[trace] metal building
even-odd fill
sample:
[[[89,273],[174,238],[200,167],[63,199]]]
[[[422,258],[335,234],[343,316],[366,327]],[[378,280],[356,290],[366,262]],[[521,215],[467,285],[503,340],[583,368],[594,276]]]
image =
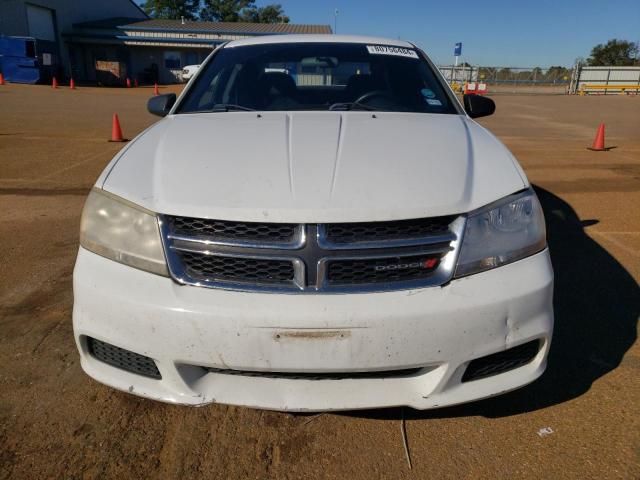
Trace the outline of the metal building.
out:
[[[227,41],[262,35],[279,34],[295,34],[332,33],[329,25],[234,23],[149,19],[133,22],[116,18],[99,21],[79,23],[74,25],[74,30],[64,36],[70,51],[75,77],[83,80],[96,81],[94,64],[97,59],[125,62],[130,77],[143,82],[173,83],[181,81],[181,73],[184,66],[201,63],[215,46]]]
[[[0,36],[31,37],[36,41],[34,54],[41,71],[41,80],[46,81],[53,75],[62,76],[70,74],[70,59],[64,36],[68,32],[73,30],[75,23],[92,21],[116,16],[125,17],[131,21],[144,20],[148,16],[131,0],[112,0],[106,1],[77,0],[0,0]]]
[[[60,79],[72,77],[77,81],[95,83],[121,83],[125,77],[144,83],[171,83],[181,81],[181,73],[184,66],[201,62],[214,46],[229,40],[273,34],[332,33],[331,26],[325,25],[231,23],[151,19],[131,0],[0,0],[0,36],[29,37],[35,40],[34,58],[41,72],[40,79],[45,82],[55,75]],[[111,82],[103,76],[103,65],[108,65]]]

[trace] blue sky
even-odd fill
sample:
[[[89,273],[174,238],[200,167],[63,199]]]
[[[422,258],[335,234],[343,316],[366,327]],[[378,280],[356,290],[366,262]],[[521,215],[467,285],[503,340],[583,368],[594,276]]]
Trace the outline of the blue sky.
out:
[[[258,5],[281,3],[293,23],[320,23],[333,25],[334,11],[338,7],[338,33],[374,35],[410,40],[418,44],[439,64],[452,63],[454,43],[463,41],[463,59],[473,64],[509,66],[545,66],[558,65],[571,66],[577,57],[588,57],[592,47],[614,37],[634,41],[640,41],[640,0],[480,0],[476,1],[414,0],[257,0]]]

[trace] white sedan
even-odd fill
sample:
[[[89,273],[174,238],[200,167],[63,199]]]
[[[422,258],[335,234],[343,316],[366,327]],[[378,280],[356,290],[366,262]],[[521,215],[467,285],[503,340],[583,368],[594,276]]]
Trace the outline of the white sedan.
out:
[[[331,410],[401,406],[427,409],[473,401],[510,391],[532,382],[544,372],[553,331],[553,275],[541,206],[521,167],[504,145],[473,119],[494,113],[495,105],[490,98],[466,94],[462,105],[424,52],[411,43],[387,39],[333,35],[263,36],[230,42],[216,49],[181,94],[156,95],[148,103],[149,112],[166,117],[136,137],[101,174],[86,203],[81,224],[80,247],[74,273],[74,331],[84,371],[106,385],[151,399],[186,405],[221,403],[290,411]]]

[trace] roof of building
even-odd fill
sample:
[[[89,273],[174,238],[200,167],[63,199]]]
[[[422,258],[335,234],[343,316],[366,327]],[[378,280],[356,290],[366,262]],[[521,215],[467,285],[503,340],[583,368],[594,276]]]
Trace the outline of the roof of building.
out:
[[[224,48],[231,48],[241,46],[261,44],[282,43],[351,43],[375,45],[383,45],[408,49],[415,49],[414,45],[406,41],[379,37],[360,36],[350,35],[316,34],[318,35],[283,35],[261,36],[232,41],[226,44]]]
[[[129,0],[131,4],[132,4],[145,16],[143,17],[149,18],[149,16],[141,6],[137,2],[133,0]]]
[[[118,17],[112,17],[110,18],[102,19],[98,20],[75,23],[73,25],[74,28],[87,29],[114,29],[122,25],[125,25],[140,22],[140,18]]]
[[[119,27],[136,30],[148,30],[181,31],[215,33],[262,34],[323,34],[332,33],[332,28],[328,25],[300,24],[279,23],[275,24],[235,22],[184,21],[179,20],[151,19],[120,24]]]

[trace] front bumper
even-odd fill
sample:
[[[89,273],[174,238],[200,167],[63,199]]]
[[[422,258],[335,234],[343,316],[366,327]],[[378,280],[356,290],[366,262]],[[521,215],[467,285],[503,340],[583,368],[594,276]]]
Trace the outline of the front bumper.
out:
[[[442,407],[496,395],[528,384],[544,373],[553,327],[552,293],[553,274],[548,251],[487,272],[452,281],[447,286],[384,293],[333,295],[268,294],[237,292],[178,285],[170,279],[146,273],[103,258],[80,248],[74,274],[74,331],[84,371],[96,380],[121,390],[162,401],[199,406],[213,402],[287,411],[311,411],[374,408],[406,405],[418,409]],[[469,361],[531,341],[540,339],[541,349],[528,365],[479,380],[462,382],[462,376]],[[153,358],[162,376],[161,381],[130,373],[97,360],[87,351],[87,336]],[[353,372],[408,369],[422,367],[418,374],[394,378],[298,379],[214,373],[204,368],[261,372]]]

